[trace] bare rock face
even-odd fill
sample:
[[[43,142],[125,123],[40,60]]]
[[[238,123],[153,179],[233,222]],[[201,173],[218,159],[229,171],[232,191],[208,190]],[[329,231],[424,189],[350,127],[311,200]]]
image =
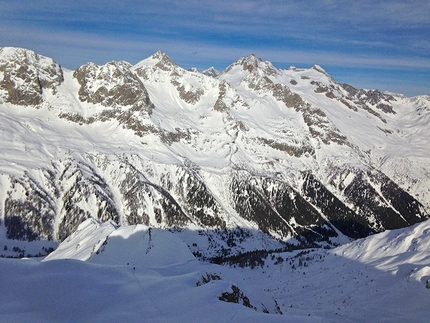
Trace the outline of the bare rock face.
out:
[[[4,102],[8,102],[12,104],[27,106],[37,106],[43,102],[43,92],[47,90],[55,92],[57,87],[63,82],[63,72],[60,65],[51,59],[37,54],[31,51],[23,49],[7,48],[0,48],[0,72],[2,76],[0,80],[0,88],[3,92],[2,98]]]
[[[106,108],[99,113],[95,114],[88,118],[86,118],[77,113],[63,113],[60,116],[68,120],[76,122],[89,124],[98,121],[118,120],[122,124],[124,128],[133,130],[137,136],[142,136],[147,133],[156,133],[157,131],[154,126],[147,122],[154,108],[145,87],[138,77],[130,70],[131,64],[124,62],[111,62],[101,66],[92,63],[88,63],[80,67],[74,71],[73,76],[78,82],[80,86],[78,93],[80,101],[96,105],[101,105]]]
[[[10,177],[10,189],[4,202],[5,210],[4,219],[4,223],[7,229],[6,234],[8,239],[12,239],[30,241],[41,239],[54,240],[54,224],[56,216],[55,197],[59,193],[55,188],[55,174],[49,171],[44,171],[42,177],[48,187],[51,185],[52,191],[43,187],[37,181],[26,174],[20,178]]]
[[[140,107],[148,108],[149,99],[145,87],[136,75],[130,71],[131,64],[124,62],[111,62],[99,67],[91,62],[76,69],[73,75],[77,80],[81,86],[78,93],[80,101],[96,104],[100,104],[106,107],[133,106],[136,110]]]
[[[210,68],[203,71],[202,70],[202,74],[212,77],[216,78],[220,73],[220,72],[213,67],[210,67]]]

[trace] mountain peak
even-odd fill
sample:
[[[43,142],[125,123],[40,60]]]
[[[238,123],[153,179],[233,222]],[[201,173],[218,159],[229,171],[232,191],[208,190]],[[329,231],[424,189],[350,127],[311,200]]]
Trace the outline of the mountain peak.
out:
[[[132,68],[133,70],[137,70],[151,66],[154,66],[166,71],[178,65],[174,63],[166,53],[160,50],[154,53],[154,54],[147,58],[142,60],[134,65]]]
[[[152,58],[161,61],[159,62],[168,63],[170,65],[176,65],[170,58],[166,53],[159,50],[151,56]]]
[[[33,51],[27,49],[16,47],[4,47],[0,49],[0,60],[9,61],[15,61],[19,63],[25,62],[25,64],[30,65],[37,65],[42,67],[57,65],[59,68],[59,64],[52,59],[51,58],[40,55]]]
[[[220,74],[218,70],[216,70],[213,66],[203,71],[202,74],[213,77],[216,77]]]
[[[254,54],[250,54],[250,55],[244,57],[239,60],[240,61],[240,65],[242,65],[244,70],[247,70],[251,72],[253,70],[258,67],[262,60],[261,58],[257,58]]]
[[[191,68],[187,70],[190,72],[199,73],[199,70],[195,67],[191,67]]]
[[[17,105],[31,105],[36,106],[42,103],[43,99],[43,90],[48,88],[55,92],[55,88],[63,82],[63,72],[60,65],[50,58],[38,54],[30,50],[20,48],[8,47],[0,48],[0,72],[2,75],[1,86],[4,86],[5,101]]]
[[[312,69],[318,71],[327,75],[329,74],[319,65],[316,64],[312,66]]]
[[[38,55],[32,51],[26,49],[14,47],[2,47],[4,48],[0,48],[0,58],[5,59],[11,59],[19,57],[21,57],[29,55]]]
[[[160,50],[159,50],[153,54],[152,57],[152,58],[157,59],[163,59],[167,58],[170,59],[166,53]]]
[[[236,67],[240,67],[242,71],[246,71],[252,73],[256,71],[261,71],[258,73],[261,73],[269,75],[273,75],[277,73],[277,69],[273,66],[271,62],[267,61],[263,61],[263,60],[252,53],[252,54],[243,57],[238,60],[226,68],[224,72],[228,72],[232,70],[232,69]]]

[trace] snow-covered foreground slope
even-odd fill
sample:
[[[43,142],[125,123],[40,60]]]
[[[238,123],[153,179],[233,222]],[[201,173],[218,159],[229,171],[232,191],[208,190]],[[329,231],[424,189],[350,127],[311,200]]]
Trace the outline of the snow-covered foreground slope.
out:
[[[109,222],[102,224],[88,220],[55,251],[43,261],[32,259],[13,260],[9,259],[1,259],[0,322],[180,322],[227,322],[236,317],[235,321],[240,322],[258,321],[265,322],[282,322],[282,318],[269,316],[263,312],[264,307],[258,297],[250,298],[238,291],[238,301],[249,306],[235,305],[218,300],[225,293],[233,295],[232,282],[221,279],[218,266],[201,263],[193,257],[186,244],[170,232],[146,227],[142,225],[118,227]],[[269,307],[275,308],[275,303],[270,299]]]
[[[93,262],[94,263],[112,265],[121,265],[128,264],[134,266],[153,266],[157,267],[190,261],[195,259],[188,247],[183,241],[170,232],[155,228],[151,228],[144,225],[125,226],[119,227],[111,221],[102,224],[96,220],[88,219],[79,226],[77,231],[68,238],[52,253],[46,257],[45,261],[60,259],[74,259]]]
[[[430,291],[426,286],[430,280],[430,220],[409,228],[384,232],[331,250],[307,250],[269,254],[260,259],[265,263],[256,267],[224,266],[200,262],[193,258],[186,245],[171,232],[153,231],[150,236],[149,227],[135,226],[118,228],[111,223],[100,224],[89,220],[81,225],[79,230],[66,239],[60,247],[42,262],[38,259],[0,259],[0,322],[250,322],[428,322]]]

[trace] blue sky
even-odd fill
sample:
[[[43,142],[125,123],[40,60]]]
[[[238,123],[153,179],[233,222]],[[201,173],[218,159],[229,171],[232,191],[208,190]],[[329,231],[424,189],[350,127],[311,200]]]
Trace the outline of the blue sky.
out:
[[[124,0],[42,1],[0,0],[0,47],[8,46],[23,47],[53,58],[66,68],[73,69],[89,61],[101,64],[114,60],[124,60],[133,64],[151,55],[158,50],[164,51],[180,66],[187,69],[194,66],[202,70],[214,65],[220,71],[239,58],[252,53],[280,68],[292,66],[307,67],[319,64],[338,81],[348,83],[358,88],[375,88],[403,93],[409,96],[430,93],[430,1],[377,1],[373,0],[345,1],[326,0],[314,1],[263,0],[255,1],[194,0],[170,1],[164,0],[130,1]]]

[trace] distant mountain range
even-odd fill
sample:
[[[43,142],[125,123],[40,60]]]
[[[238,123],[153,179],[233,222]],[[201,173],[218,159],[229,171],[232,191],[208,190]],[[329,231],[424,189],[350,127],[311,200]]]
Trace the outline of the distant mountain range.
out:
[[[219,77],[220,72],[218,71],[212,66],[212,67],[201,72],[196,68],[194,67],[188,70],[191,72],[202,73],[202,74],[216,78],[218,75]]]
[[[42,254],[65,239],[87,219],[113,221],[120,226],[141,224],[182,234],[192,252],[200,258],[230,257],[251,250],[304,247],[331,247],[381,231],[409,226],[430,218],[430,146],[428,134],[430,127],[430,96],[409,97],[398,94],[356,89],[350,85],[338,83],[320,67],[279,69],[253,55],[241,58],[219,73],[214,68],[203,72],[183,70],[161,51],[134,65],[121,61],[99,65],[88,63],[70,72],[53,60],[21,48],[0,48],[0,252],[5,256]]]

